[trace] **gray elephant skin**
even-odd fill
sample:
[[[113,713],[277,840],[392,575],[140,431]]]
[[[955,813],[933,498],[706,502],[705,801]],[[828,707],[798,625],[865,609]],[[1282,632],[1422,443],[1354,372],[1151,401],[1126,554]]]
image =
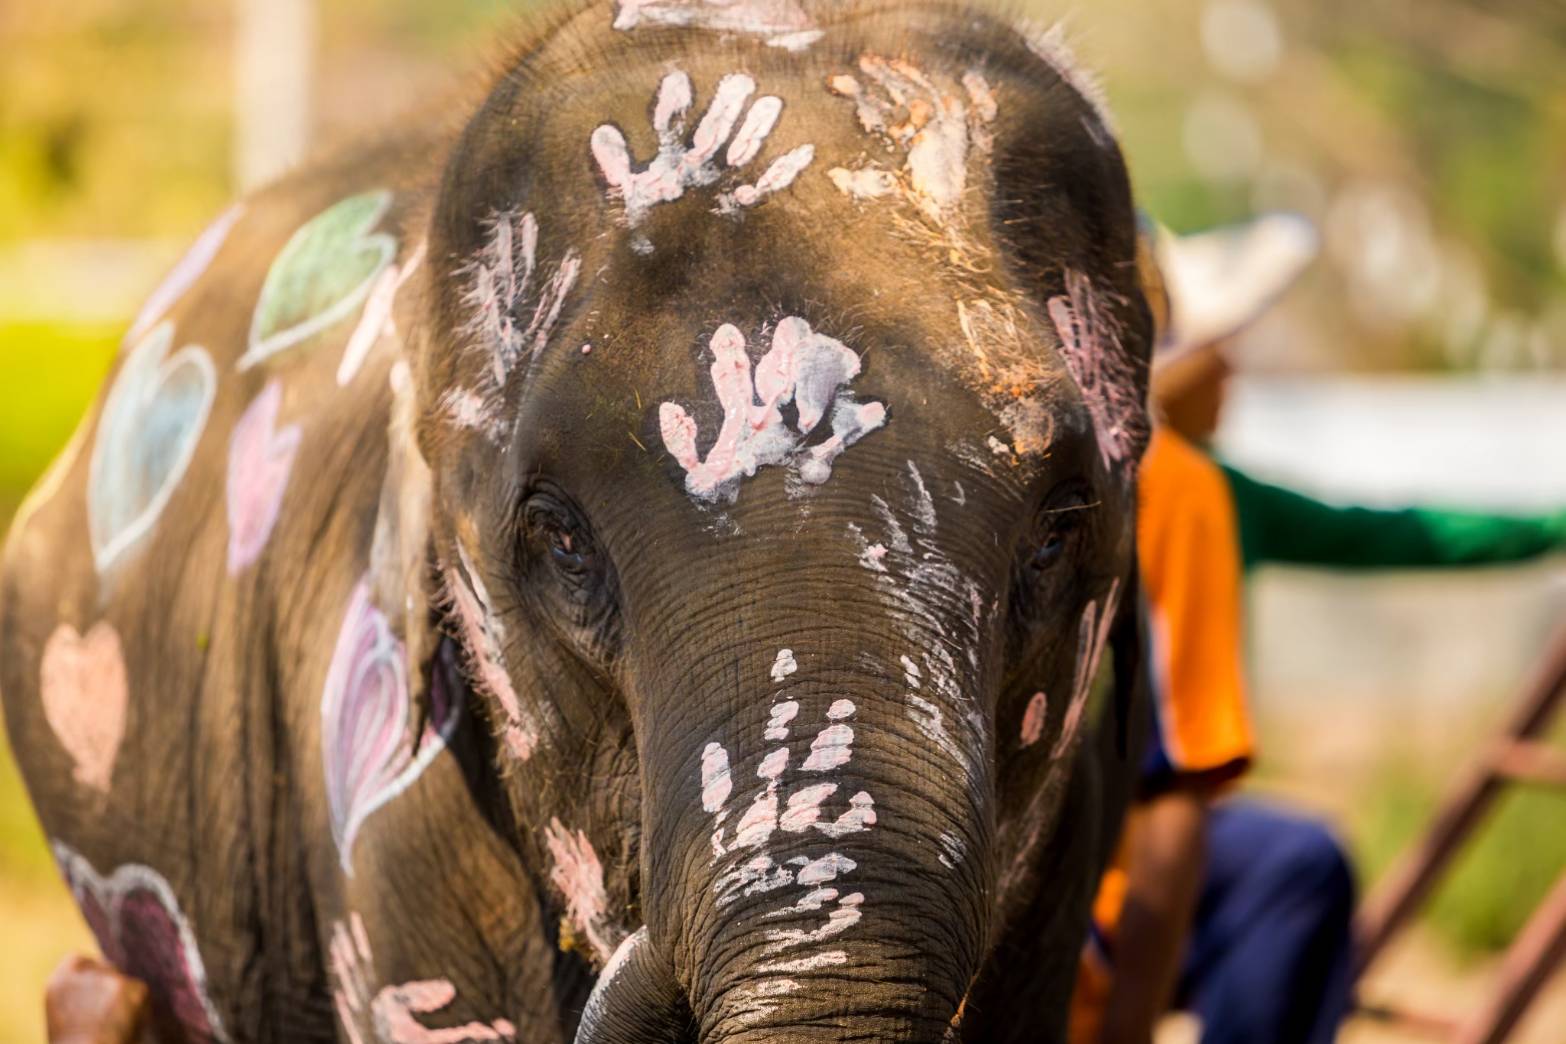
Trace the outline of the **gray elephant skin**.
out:
[[[110,962],[152,986],[159,1039],[288,1042],[1031,1041],[1060,1038],[1113,792],[1088,758],[1093,679],[1133,613],[1134,473],[1143,442],[1150,313],[1137,277],[1136,211],[1110,117],[1059,39],[959,5],[627,0],[559,11],[529,31],[481,94],[447,102],[244,199],[205,231],[139,316],[81,429],[12,524],[0,593],[0,682],[11,743],[64,877]]]

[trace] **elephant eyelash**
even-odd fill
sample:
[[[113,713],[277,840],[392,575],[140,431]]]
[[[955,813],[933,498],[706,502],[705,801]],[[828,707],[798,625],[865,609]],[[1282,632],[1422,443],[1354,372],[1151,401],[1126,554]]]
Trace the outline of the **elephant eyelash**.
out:
[[[1068,515],[1079,512],[1095,510],[1102,506],[1102,501],[1093,501],[1067,507],[1045,509],[1040,513],[1042,517],[1049,518]]]

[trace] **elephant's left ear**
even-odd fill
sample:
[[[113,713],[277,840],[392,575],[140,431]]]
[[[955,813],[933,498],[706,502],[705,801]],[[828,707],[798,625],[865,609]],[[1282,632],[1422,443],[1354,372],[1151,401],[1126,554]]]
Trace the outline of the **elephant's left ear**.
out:
[[[384,609],[404,645],[410,696],[410,735],[419,736],[429,718],[428,666],[436,650],[438,637],[432,610],[436,588],[431,547],[430,526],[433,487],[431,470],[419,447],[416,430],[417,409],[415,387],[406,361],[398,360],[391,370],[392,405],[388,427],[389,452],[371,552],[370,573],[376,603]]]

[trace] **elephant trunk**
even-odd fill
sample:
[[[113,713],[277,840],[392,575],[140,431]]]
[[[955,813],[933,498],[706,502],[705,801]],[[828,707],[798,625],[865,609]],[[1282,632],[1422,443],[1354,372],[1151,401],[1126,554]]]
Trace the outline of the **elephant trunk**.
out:
[[[986,931],[992,825],[987,730],[974,698],[976,678],[958,678],[953,657],[938,644],[895,643],[885,660],[846,648],[841,630],[807,648],[780,649],[737,673],[769,682],[669,703],[665,728],[644,728],[646,901],[650,938],[669,958],[702,1044],[858,1039],[931,1043],[945,1040],[979,965]]]
[[[688,1008],[667,961],[649,942],[648,929],[644,926],[624,940],[604,969],[583,1011],[575,1039],[576,1044],[683,1044],[689,1022]]]

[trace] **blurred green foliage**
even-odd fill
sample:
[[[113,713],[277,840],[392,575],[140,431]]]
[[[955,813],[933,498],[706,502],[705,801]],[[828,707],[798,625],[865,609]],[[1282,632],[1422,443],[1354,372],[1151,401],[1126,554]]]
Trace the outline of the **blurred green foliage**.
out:
[[[0,324],[0,370],[7,378],[0,382],[0,490],[0,497],[17,494],[27,489],[69,437],[108,368],[121,332],[118,326],[81,326],[38,323]]]
[[[1435,232],[1477,254],[1496,306],[1535,315],[1566,292],[1566,265],[1554,244],[1566,199],[1566,16],[1561,5],[1531,0],[1380,0],[1245,0],[1273,13],[1285,46],[1277,70],[1253,83],[1225,78],[1202,43],[1203,18],[1219,0],[1103,0],[1070,16],[1085,59],[1104,74],[1144,202],[1174,228],[1187,230],[1240,219],[1259,205],[1256,176],[1216,180],[1194,168],[1182,136],[1191,99],[1217,91],[1248,108],[1263,133],[1266,164],[1285,163],[1308,172],[1328,201],[1343,184],[1369,179],[1405,186],[1428,206]],[[229,170],[232,7],[185,0],[75,0],[71,5],[12,5],[0,22],[0,242],[31,236],[187,236],[231,194]],[[495,42],[528,12],[550,6],[533,0],[319,0],[319,126],[328,139],[369,116],[383,119],[469,68],[488,68]],[[1417,347],[1417,331],[1377,357],[1389,365],[1437,362]],[[1054,0],[1028,0],[1022,8],[1045,22],[1067,12]],[[1365,357],[1350,343],[1341,349],[1345,361]]]

